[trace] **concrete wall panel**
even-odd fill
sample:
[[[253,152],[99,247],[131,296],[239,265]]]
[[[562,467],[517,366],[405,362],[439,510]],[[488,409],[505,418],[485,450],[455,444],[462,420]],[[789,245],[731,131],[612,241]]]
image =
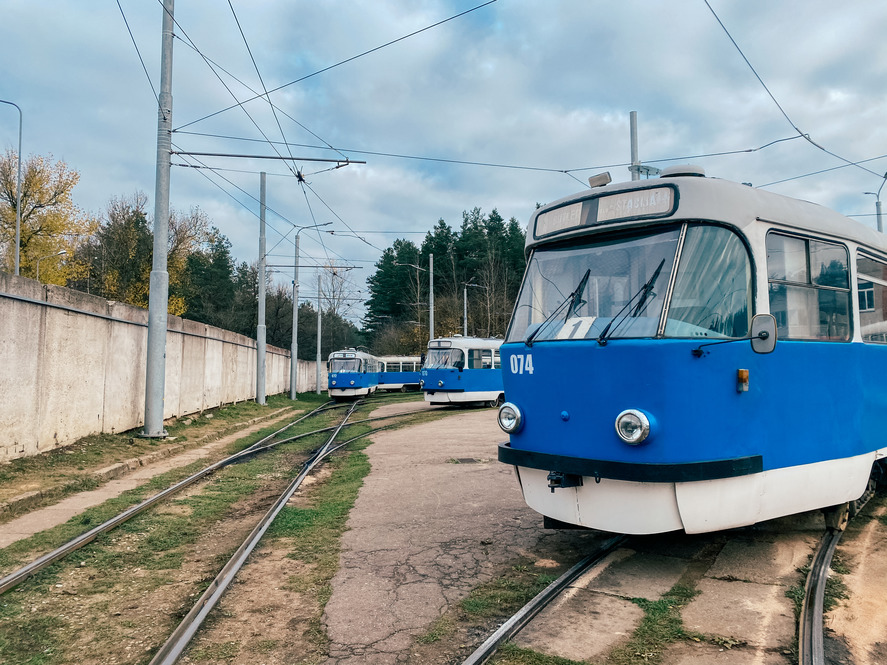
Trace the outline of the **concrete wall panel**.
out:
[[[144,423],[145,378],[148,311],[55,286],[40,285],[33,280],[0,273],[0,461],[39,453],[96,432],[118,432],[136,428]],[[228,403],[255,399],[256,341],[244,336],[170,316],[166,344],[164,418],[179,417]],[[266,360],[266,394],[289,393],[289,351],[268,346]],[[309,392],[316,386],[314,362],[298,362],[298,391]],[[326,389],[326,372],[322,373],[322,389]]]

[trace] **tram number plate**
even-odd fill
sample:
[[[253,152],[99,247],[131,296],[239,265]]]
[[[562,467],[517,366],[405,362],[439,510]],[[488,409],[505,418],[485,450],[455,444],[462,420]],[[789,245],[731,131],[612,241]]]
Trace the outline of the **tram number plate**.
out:
[[[513,354],[510,359],[510,366],[512,374],[533,374],[534,371],[532,354]]]

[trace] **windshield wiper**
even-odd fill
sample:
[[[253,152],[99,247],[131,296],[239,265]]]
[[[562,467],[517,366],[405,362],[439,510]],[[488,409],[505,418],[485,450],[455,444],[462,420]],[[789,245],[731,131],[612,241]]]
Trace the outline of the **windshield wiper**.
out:
[[[654,285],[660,274],[665,262],[664,257],[649,279],[645,283],[629,300],[623,307],[610,321],[605,327],[597,339],[597,342],[602,346],[606,345],[608,339],[608,335],[615,334],[616,330],[628,316],[635,317],[640,315],[651,294],[655,297],[653,290]],[[637,298],[637,304],[633,304]]]
[[[533,341],[537,338],[543,329],[567,306],[567,312],[564,321],[576,315],[577,310],[587,302],[580,297],[587,284],[590,274],[590,267],[586,271],[577,286],[557,308],[551,312],[535,330],[529,335],[525,341],[526,346],[532,346]]]

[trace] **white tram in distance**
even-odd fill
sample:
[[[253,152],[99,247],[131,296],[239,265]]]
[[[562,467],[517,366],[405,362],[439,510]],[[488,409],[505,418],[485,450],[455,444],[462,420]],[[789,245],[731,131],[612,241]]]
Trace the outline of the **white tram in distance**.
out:
[[[369,395],[377,390],[380,376],[380,364],[379,359],[368,353],[353,348],[332,352],[328,358],[327,366],[328,372],[328,396],[333,399],[346,399]]]
[[[637,535],[678,530],[696,534],[748,525],[773,518],[853,502],[869,492],[883,472],[887,436],[887,236],[821,206],[704,175],[699,167],[672,167],[655,179],[595,187],[538,209],[530,219],[526,246],[528,265],[501,354],[506,402],[499,410],[499,423],[510,439],[499,447],[499,460],[515,466],[525,500],[553,527],[566,524]]]
[[[486,403],[490,406],[499,406],[504,400],[501,365],[499,349],[503,340],[496,338],[483,338],[455,335],[451,337],[437,338],[429,342],[426,358],[421,373],[421,385],[426,401],[434,405]]]
[[[420,356],[404,356],[384,355],[378,357],[380,368],[379,389],[387,391],[397,391],[401,392],[416,391],[420,390],[420,380],[421,360]]]

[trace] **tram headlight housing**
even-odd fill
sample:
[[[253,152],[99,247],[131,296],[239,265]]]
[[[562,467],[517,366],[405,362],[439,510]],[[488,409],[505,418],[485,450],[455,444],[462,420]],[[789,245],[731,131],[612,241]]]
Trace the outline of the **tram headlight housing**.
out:
[[[501,429],[507,433],[512,434],[520,430],[523,423],[522,414],[518,407],[512,403],[506,401],[499,409],[497,417],[498,423]]]
[[[420,389],[423,388],[424,388],[425,382],[423,378],[421,381],[420,379],[419,385]]]
[[[331,380],[331,385],[335,386],[336,385],[336,381],[334,379],[332,382]]]
[[[635,409],[629,409],[620,413],[617,417],[615,423],[616,433],[622,441],[629,445],[638,445],[648,438],[650,431],[650,420],[642,411]]]
[[[350,385],[352,385],[352,387],[355,383],[354,379],[353,381],[352,379],[350,382]]]

